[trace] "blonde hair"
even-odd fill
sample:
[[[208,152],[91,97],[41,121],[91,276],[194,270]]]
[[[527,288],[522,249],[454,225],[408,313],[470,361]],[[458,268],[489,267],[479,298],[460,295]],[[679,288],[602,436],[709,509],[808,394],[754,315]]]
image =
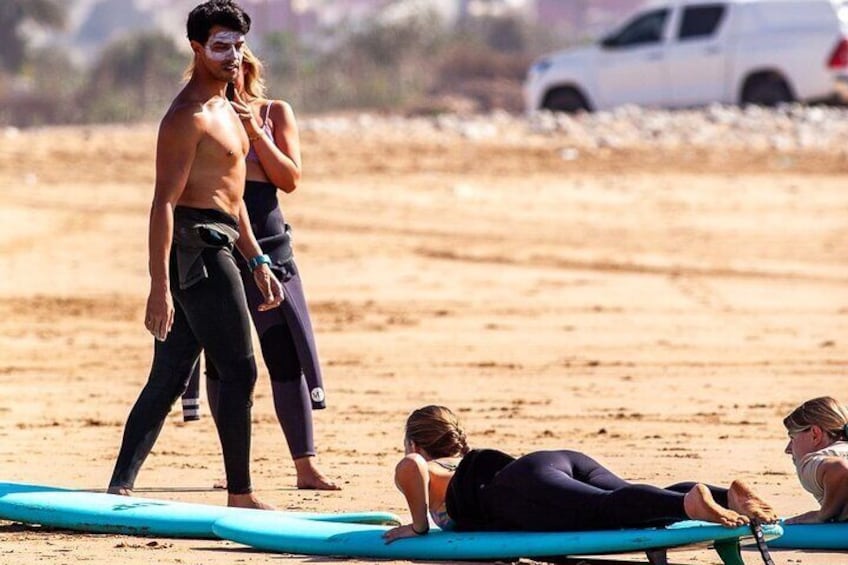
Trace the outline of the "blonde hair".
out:
[[[264,66],[259,58],[245,45],[243,51],[242,69],[244,80],[244,93],[249,101],[264,98],[266,91],[266,86],[263,76]],[[183,80],[188,81],[191,77],[195,69],[195,59],[193,58],[183,73]]]
[[[243,55],[242,70],[244,78],[244,91],[250,100],[264,98],[266,91],[266,87],[263,76],[264,66],[258,57],[245,45]]]
[[[829,396],[823,396],[806,401],[792,411],[789,415],[784,418],[783,423],[788,432],[793,434],[807,430],[812,426],[818,426],[834,440],[843,440],[848,439],[848,410],[835,399]]]
[[[429,405],[413,411],[407,419],[405,435],[408,440],[413,442],[430,456],[434,458],[438,458],[465,455],[469,450],[465,434],[460,425],[458,417],[449,409],[443,406]]]

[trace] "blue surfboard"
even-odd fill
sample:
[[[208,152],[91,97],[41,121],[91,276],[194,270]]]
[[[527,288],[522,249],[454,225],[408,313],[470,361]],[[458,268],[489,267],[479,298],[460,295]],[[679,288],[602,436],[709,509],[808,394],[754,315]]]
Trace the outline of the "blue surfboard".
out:
[[[848,549],[848,521],[839,523],[803,524],[782,525],[784,532],[783,536],[769,543],[769,547],[792,549],[819,549],[842,550]]]
[[[387,545],[381,536],[389,528],[372,525],[333,523],[299,520],[277,514],[272,518],[254,516],[224,517],[216,521],[212,529],[219,537],[267,551],[313,555],[370,558],[442,560],[481,560],[526,558],[573,555],[594,555],[656,550],[696,544],[714,544],[725,563],[736,565],[743,563],[739,551],[739,540],[753,535],[748,527],[728,529],[715,524],[694,521],[680,522],[664,528],[574,532],[449,532],[435,528],[426,536],[405,538]],[[774,538],[782,533],[779,525],[763,526],[766,539]]]
[[[215,538],[212,527],[216,520],[223,517],[254,517],[265,519],[276,516],[296,519],[365,523],[372,524],[399,524],[399,519],[396,515],[384,512],[322,513],[271,511],[232,508],[221,506],[131,497],[20,483],[0,482],[0,519],[87,532],[114,533],[182,538]]]

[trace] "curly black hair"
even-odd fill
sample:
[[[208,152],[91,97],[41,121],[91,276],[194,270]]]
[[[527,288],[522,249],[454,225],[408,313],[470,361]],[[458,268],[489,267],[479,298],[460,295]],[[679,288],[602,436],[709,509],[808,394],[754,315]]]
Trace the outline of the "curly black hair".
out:
[[[187,35],[189,40],[205,44],[208,39],[211,28],[217,25],[247,35],[251,25],[251,18],[234,0],[209,0],[197,6],[189,13],[187,21]]]

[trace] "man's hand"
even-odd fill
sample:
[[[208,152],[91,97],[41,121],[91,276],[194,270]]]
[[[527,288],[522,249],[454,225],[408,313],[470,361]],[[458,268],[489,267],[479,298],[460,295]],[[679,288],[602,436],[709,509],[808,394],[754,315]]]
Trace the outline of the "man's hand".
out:
[[[266,311],[277,307],[283,302],[284,298],[283,288],[281,284],[270,269],[267,264],[262,264],[253,271],[254,280],[263,296],[266,301],[258,306],[259,311]]]
[[[145,326],[156,339],[164,342],[173,325],[174,319],[174,309],[172,296],[169,290],[162,291],[151,289],[147,302],[145,318]]]

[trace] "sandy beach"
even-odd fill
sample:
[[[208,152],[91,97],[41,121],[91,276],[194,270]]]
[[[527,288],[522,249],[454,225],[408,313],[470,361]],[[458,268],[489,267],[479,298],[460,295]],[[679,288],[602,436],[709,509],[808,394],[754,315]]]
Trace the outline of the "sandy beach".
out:
[[[672,150],[654,146],[571,150],[569,139],[532,132],[517,117],[503,134],[476,136],[438,128],[424,132],[376,118],[348,129],[303,128],[305,180],[294,194],[281,196],[309,299],[327,386],[328,409],[315,413],[320,467],[344,487],[340,492],[297,491],[294,470],[273,411],[267,373],[261,363],[253,414],[253,478],[258,494],[281,509],[320,511],[387,510],[406,516],[405,502],[392,483],[392,467],[402,454],[403,419],[413,408],[432,403],[446,404],[462,414],[473,447],[497,446],[516,455],[538,449],[573,448],[586,451],[628,479],[660,485],[690,479],[726,486],[734,478],[746,479],[785,516],[812,509],[816,501],[799,487],[786,447],[781,418],[806,398],[826,394],[848,400],[844,386],[848,361],[848,158],[837,152],[790,153],[708,147]],[[0,130],[0,448],[0,479],[93,490],[106,488],[129,409],[147,377],[153,341],[141,322],[147,293],[147,220],[152,191],[156,125]],[[0,560],[4,565],[85,563],[176,564],[333,563],[336,559],[261,553],[230,542],[84,534],[0,521]],[[205,405],[202,420],[185,424],[176,406],[136,484],[144,496],[222,505],[226,494],[211,487],[224,473],[217,436]],[[773,551],[776,564],[845,564],[845,553]],[[704,549],[674,552],[675,564],[719,564],[716,553]],[[632,554],[615,559],[644,564],[644,555]],[[746,550],[746,562],[758,563],[758,556]]]

